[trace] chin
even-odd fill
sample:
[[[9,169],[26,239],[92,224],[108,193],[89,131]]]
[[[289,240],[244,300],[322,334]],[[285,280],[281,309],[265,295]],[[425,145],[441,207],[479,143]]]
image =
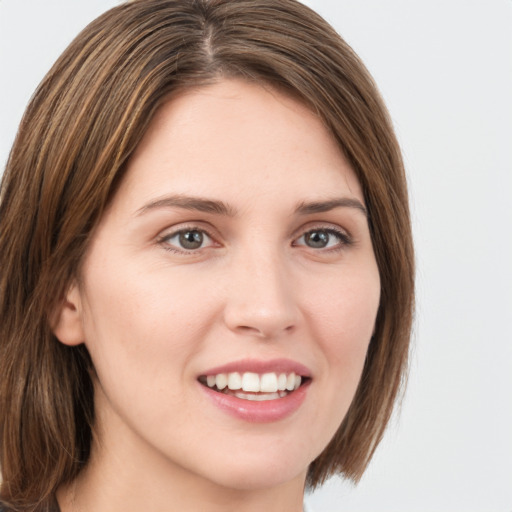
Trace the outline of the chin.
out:
[[[307,473],[307,467],[298,472],[284,472],[280,470],[269,467],[261,470],[247,469],[237,471],[229,471],[229,473],[216,479],[215,483],[223,487],[231,489],[235,491],[248,492],[281,487],[289,484],[294,481],[299,481],[303,486]]]
[[[298,448],[296,448],[294,454],[288,455],[284,454],[277,449],[271,456],[263,457],[261,453],[251,458],[250,452],[239,451],[230,458],[224,461],[223,466],[216,464],[211,465],[212,471],[208,471],[209,475],[204,475],[214,483],[220,486],[238,491],[255,491],[283,486],[293,481],[300,482],[300,485],[304,485],[309,465],[309,461],[297,460]]]

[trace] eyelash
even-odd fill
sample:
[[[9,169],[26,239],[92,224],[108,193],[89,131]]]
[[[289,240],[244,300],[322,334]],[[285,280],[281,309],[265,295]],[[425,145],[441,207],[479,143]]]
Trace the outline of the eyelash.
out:
[[[205,249],[205,247],[201,247],[197,249],[191,249],[179,248],[170,244],[169,241],[173,238],[178,237],[179,235],[193,232],[197,232],[207,236],[214,243],[214,237],[206,229],[197,226],[191,225],[172,232],[159,237],[158,242],[164,249],[170,252],[186,256],[195,254],[202,249]]]
[[[305,231],[291,243],[293,247],[301,246],[308,247],[305,243],[298,244],[297,241],[315,232],[321,232],[337,238],[338,242],[334,247],[326,248],[309,248],[315,251],[327,253],[338,252],[354,244],[350,235],[343,231],[330,227],[314,227]],[[157,241],[164,249],[170,252],[186,256],[195,254],[208,247],[201,247],[194,249],[179,248],[170,244],[168,241],[183,234],[195,232],[205,235],[215,244],[215,238],[206,229],[197,226],[191,225],[161,236]]]
[[[326,233],[330,236],[334,236],[338,239],[338,243],[334,247],[326,248],[318,248],[324,252],[336,252],[340,251],[349,246],[353,244],[353,240],[346,232],[336,229],[332,227],[314,227],[306,231],[298,238],[294,240],[294,245],[306,245],[304,244],[297,244],[296,241],[306,237],[309,234],[316,232]],[[310,247],[312,249],[316,249],[311,247]]]

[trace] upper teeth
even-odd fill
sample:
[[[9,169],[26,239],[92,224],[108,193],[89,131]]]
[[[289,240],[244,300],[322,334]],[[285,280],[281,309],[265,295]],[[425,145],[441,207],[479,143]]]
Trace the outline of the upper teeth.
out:
[[[298,388],[301,383],[301,376],[297,375],[293,372],[288,374],[284,373],[266,373],[261,375],[251,372],[240,373],[236,371],[231,373],[223,373],[215,375],[208,375],[206,378],[207,385],[212,388],[215,386],[220,390],[227,387],[231,390],[242,390],[248,392],[258,392],[273,393],[279,391],[292,391]]]

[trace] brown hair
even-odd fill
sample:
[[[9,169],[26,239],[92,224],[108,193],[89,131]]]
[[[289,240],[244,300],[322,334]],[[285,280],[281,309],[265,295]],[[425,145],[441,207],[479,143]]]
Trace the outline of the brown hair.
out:
[[[370,76],[354,52],[321,17],[294,0],[136,0],[111,9],[88,26],[65,51],[39,86],[24,116],[2,180],[0,200],[0,461],[3,477],[0,498],[16,510],[46,510],[58,486],[73,479],[88,460],[94,418],[91,361],[84,346],[69,347],[57,341],[49,325],[49,316],[77,273],[92,232],[122,177],[126,164],[159,106],[176,90],[208,84],[222,77],[237,77],[270,84],[302,100],[318,114],[334,136],[356,172],[364,192],[373,243],[381,279],[381,300],[375,329],[356,396],[335,437],[309,468],[308,482],[313,488],[338,471],[356,481],[360,478],[384,432],[405,375],[413,310],[414,266],[406,184],[400,152],[388,115]]]

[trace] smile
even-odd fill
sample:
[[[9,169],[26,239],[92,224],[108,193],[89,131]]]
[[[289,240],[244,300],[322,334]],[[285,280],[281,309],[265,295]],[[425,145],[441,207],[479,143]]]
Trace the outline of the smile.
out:
[[[301,385],[303,378],[294,372],[284,373],[271,372],[260,374],[252,372],[231,372],[229,373],[221,373],[199,377],[199,382],[215,391],[241,399],[252,401],[263,401],[274,400],[285,397],[290,393],[298,389]]]
[[[293,415],[300,409],[308,394],[313,380],[313,376],[309,368],[298,362],[288,359],[261,360],[253,359],[244,359],[230,362],[214,368],[210,368],[197,376],[197,382],[205,397],[218,409],[239,420],[254,423],[264,423],[284,420]]]

